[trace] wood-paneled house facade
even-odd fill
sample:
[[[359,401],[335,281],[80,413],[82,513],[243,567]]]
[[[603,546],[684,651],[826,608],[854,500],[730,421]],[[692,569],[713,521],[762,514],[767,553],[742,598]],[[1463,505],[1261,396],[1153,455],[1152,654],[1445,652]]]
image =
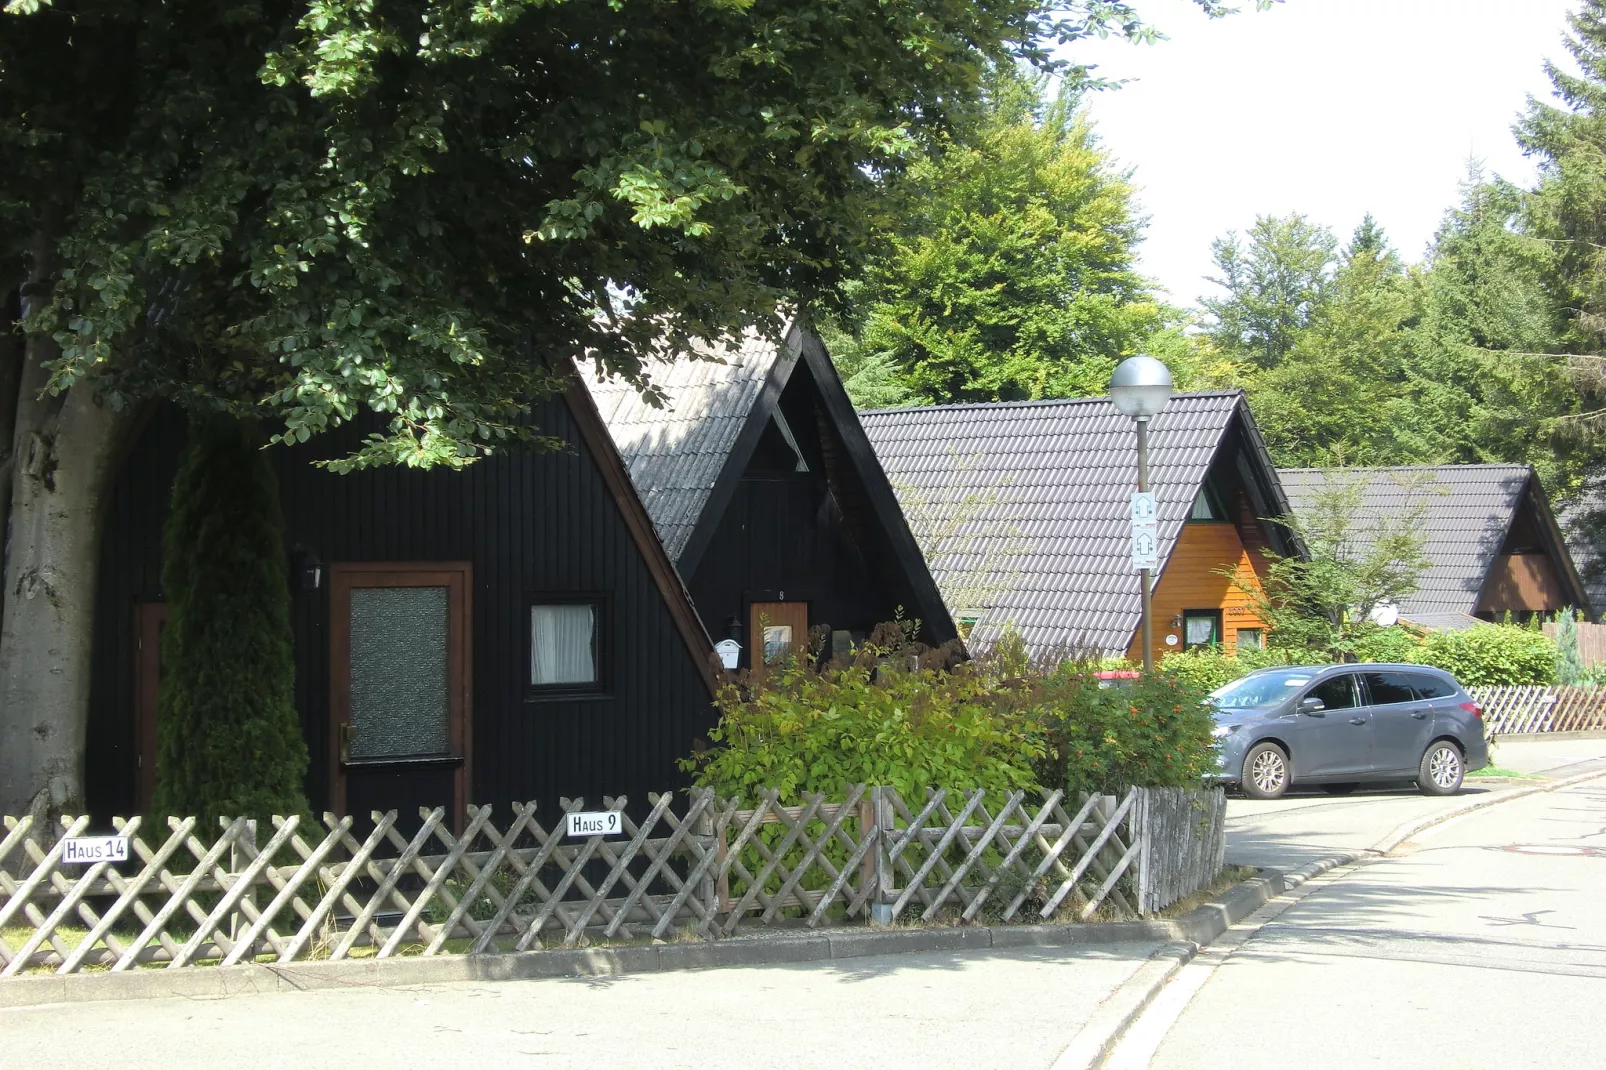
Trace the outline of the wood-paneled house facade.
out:
[[[1511,615],[1518,620],[1547,616],[1565,608],[1577,609],[1588,619],[1602,608],[1592,603],[1536,472],[1527,464],[1458,465],[1381,467],[1339,470],[1281,469],[1279,474],[1296,514],[1312,509],[1324,491],[1351,486],[1358,492],[1357,529],[1363,536],[1376,519],[1414,517],[1424,540],[1423,555],[1429,561],[1416,590],[1398,606],[1403,619],[1431,628],[1461,628]]]
[[[739,642],[738,665],[751,666],[755,656],[774,657],[816,628],[828,629],[831,648],[840,651],[899,614],[919,621],[922,640],[936,646],[958,635],[924,559],[823,344],[803,324],[791,323],[777,342],[754,332],[739,345],[652,367],[651,378],[668,400],[661,408],[648,404],[630,384],[581,371],[662,541],[683,576],[699,614],[715,639]]]
[[[903,500],[953,613],[984,646],[1012,626],[1035,654],[1139,655],[1140,591],[1130,552],[1130,499],[1137,482],[1134,426],[1104,398],[938,406],[861,413],[868,435]],[[1260,583],[1268,549],[1288,555],[1303,552],[1286,529],[1263,518],[1286,515],[1288,505],[1241,391],[1177,394],[1151,422],[1150,483],[1157,495],[1161,566],[1154,587],[1156,653],[1214,644],[1228,650],[1265,641],[1265,624],[1254,615],[1248,598],[1217,569],[1231,566],[1251,587]]]
[[[713,723],[711,696],[719,675],[712,646],[585,390],[576,387],[537,406],[531,418],[541,431],[568,443],[561,451],[511,450],[458,472],[381,469],[334,476],[310,462],[347,452],[362,430],[356,427],[273,454],[286,524],[286,559],[292,582],[297,704],[311,757],[307,786],[312,807],[359,815],[397,808],[405,821],[422,807],[537,800],[550,819],[560,796],[630,795],[633,806],[685,782],[676,764]],[[144,810],[153,787],[159,639],[165,608],[161,580],[161,535],[185,431],[182,414],[170,409],[148,422],[126,459],[111,496],[99,581],[87,764],[88,803],[99,816]]]

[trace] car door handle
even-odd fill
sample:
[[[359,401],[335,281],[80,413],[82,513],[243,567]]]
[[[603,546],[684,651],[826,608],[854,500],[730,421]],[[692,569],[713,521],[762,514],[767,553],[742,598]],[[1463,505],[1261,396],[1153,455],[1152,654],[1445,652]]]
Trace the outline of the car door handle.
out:
[[[1425,719],[1427,715],[1425,711],[1412,711],[1411,714],[1412,718],[1419,720]]]
[[[1364,726],[1368,721],[1364,718],[1350,718],[1350,724],[1358,726]]]

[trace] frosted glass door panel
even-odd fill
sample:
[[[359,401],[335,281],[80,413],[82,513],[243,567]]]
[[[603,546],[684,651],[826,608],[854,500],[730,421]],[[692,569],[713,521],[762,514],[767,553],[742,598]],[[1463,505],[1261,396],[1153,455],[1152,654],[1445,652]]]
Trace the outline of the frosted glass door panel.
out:
[[[417,757],[443,755],[449,752],[449,592],[446,586],[353,587],[350,598],[350,719],[353,731],[349,754],[353,760]]]

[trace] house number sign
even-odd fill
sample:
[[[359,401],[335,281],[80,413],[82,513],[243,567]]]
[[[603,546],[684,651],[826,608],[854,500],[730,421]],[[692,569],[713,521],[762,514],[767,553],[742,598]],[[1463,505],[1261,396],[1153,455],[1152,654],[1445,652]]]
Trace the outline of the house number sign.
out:
[[[566,832],[569,837],[603,836],[622,833],[622,819],[619,811],[610,810],[601,812],[569,812],[566,816]]]
[[[129,859],[129,840],[121,836],[101,836],[97,837],[70,837],[63,840],[63,850],[61,861],[66,864],[90,864],[102,862],[123,862]]]

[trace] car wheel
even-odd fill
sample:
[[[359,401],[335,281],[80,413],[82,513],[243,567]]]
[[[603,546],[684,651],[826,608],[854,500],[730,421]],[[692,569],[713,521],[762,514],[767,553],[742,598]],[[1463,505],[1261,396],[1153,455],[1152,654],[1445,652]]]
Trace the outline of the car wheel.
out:
[[[1274,743],[1267,742],[1255,745],[1245,755],[1241,786],[1248,797],[1258,799],[1272,799],[1280,797],[1286,792],[1290,781],[1288,758],[1285,752]]]
[[[1336,783],[1324,785],[1322,790],[1331,795],[1347,795],[1354,792],[1358,786],[1358,783]]]
[[[1417,784],[1425,795],[1443,796],[1455,794],[1462,785],[1465,769],[1465,765],[1461,751],[1454,743],[1447,740],[1439,740],[1430,745],[1421,759]]]

